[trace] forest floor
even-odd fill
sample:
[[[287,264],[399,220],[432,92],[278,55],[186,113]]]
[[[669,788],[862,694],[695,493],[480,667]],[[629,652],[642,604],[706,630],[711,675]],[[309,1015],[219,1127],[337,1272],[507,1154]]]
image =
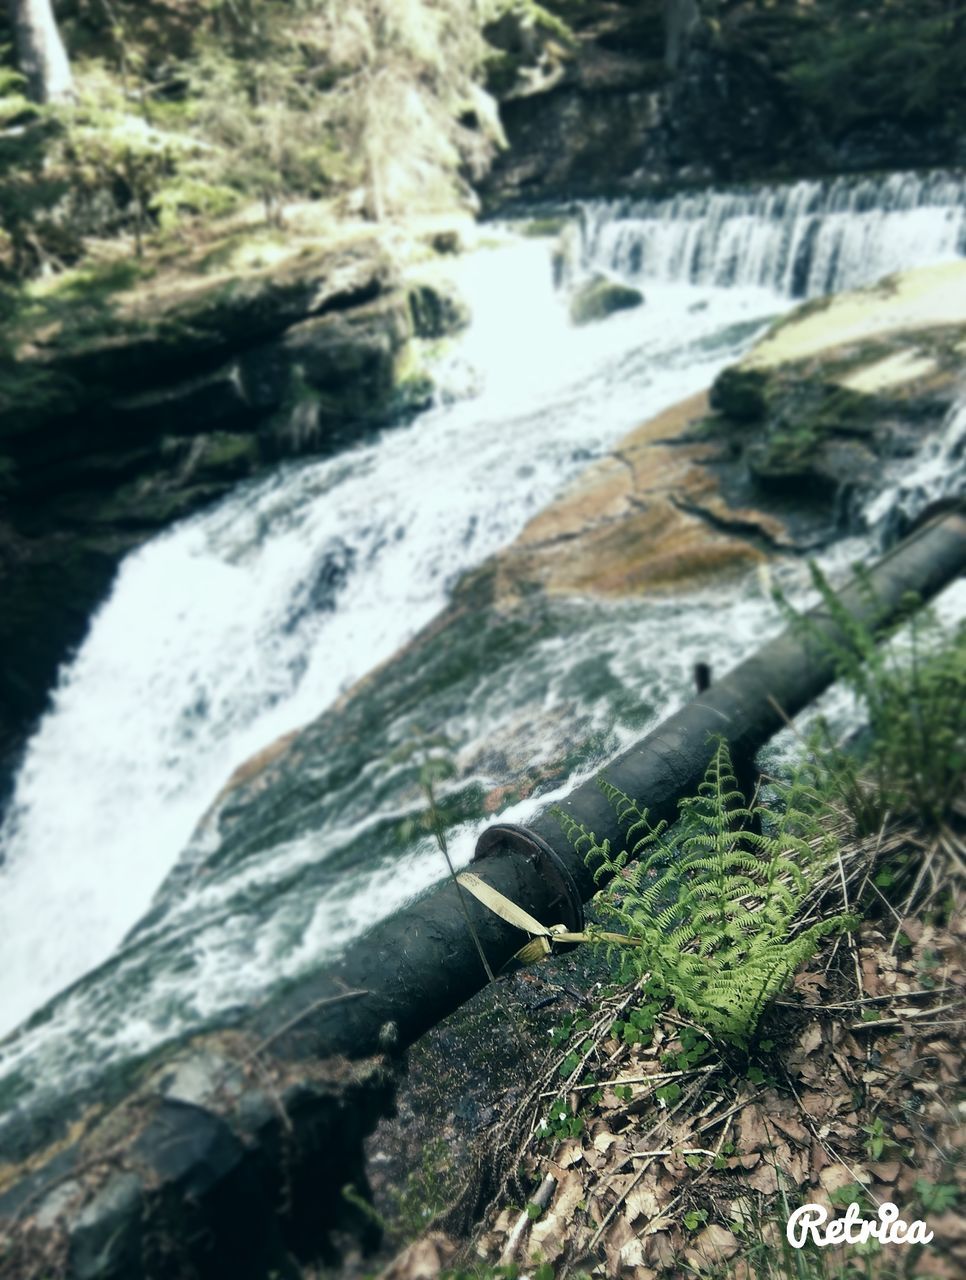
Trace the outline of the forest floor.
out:
[[[966,1220],[958,1210],[966,1184],[966,1117],[961,1086],[966,1002],[966,854],[961,825],[928,838],[910,826],[889,826],[870,838],[845,840],[840,858],[812,902],[865,908],[862,926],[822,948],[772,1008],[748,1053],[720,1053],[681,1015],[650,1005],[639,983],[619,989],[605,985],[596,960],[562,958],[502,981],[416,1047],[398,1118],[381,1126],[370,1148],[377,1204],[388,1225],[388,1244],[411,1241],[380,1274],[382,1280],[419,1280],[423,1277],[624,1277],[635,1280],[707,1275],[739,1280],[783,1276],[817,1280],[833,1276],[954,1280],[966,1272]],[[790,1248],[784,1228],[791,1211],[808,1203],[840,1218],[853,1202],[861,1219],[874,1220],[880,1205],[895,1204],[903,1221],[923,1220],[934,1237],[929,1243]],[[340,1274],[375,1275],[379,1267],[358,1257]]]

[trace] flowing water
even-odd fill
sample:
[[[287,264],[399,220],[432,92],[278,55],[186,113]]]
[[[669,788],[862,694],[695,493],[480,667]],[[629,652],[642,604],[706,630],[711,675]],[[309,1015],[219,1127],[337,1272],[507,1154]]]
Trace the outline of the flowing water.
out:
[[[966,177],[943,173],[894,174],[882,179],[815,181],[741,191],[686,194],[663,200],[620,204],[594,203],[584,208],[582,247],[583,265],[604,265],[632,280],[681,281],[726,287],[753,285],[772,288],[790,297],[811,297],[869,283],[904,267],[966,254]]]
[[[567,324],[566,298],[552,290],[551,245],[505,232],[460,263],[460,283],[473,308],[474,326],[439,366],[440,402],[421,416],[331,460],[287,464],[129,556],[28,749],[0,841],[0,1033],[73,984],[0,1048],[0,1105],[73,1085],[103,1063],[134,1056],[187,1029],[222,1019],[342,946],[370,921],[441,876],[438,856],[426,839],[395,840],[399,820],[420,807],[411,772],[397,751],[418,727],[446,732],[458,767],[466,817],[453,831],[456,857],[466,860],[482,822],[481,801],[510,776],[543,769],[546,788],[565,789],[686,696],[695,657],[724,670],[781,625],[766,594],[754,588],[712,602],[703,594],[595,608],[577,602],[541,607],[528,630],[490,628],[482,656],[473,623],[440,646],[423,645],[326,722],[310,764],[286,803],[228,838],[209,825],[192,843],[191,833],[235,766],[283,734],[315,718],[440,612],[459,577],[502,547],[576,474],[638,422],[711,382],[799,292],[849,287],[874,273],[962,253],[966,210],[963,183],[941,176],[697,197],[633,208],[588,206],[583,215],[582,261],[646,283],[647,306],[579,331]],[[538,802],[531,795],[501,812],[520,821]],[[923,493],[932,492],[934,458],[921,458]],[[861,555],[869,545],[860,541],[835,556]]]

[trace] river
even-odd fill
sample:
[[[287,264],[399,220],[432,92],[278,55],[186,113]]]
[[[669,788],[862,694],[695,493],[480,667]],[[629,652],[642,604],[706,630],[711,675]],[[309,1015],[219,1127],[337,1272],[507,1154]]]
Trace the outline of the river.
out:
[[[437,358],[438,402],[418,418],[329,460],[288,463],[128,556],[78,655],[63,669],[49,709],[27,749],[0,839],[0,1034],[0,1107],[77,1085],[102,1064],[132,1058],[194,1027],[223,1020],[349,942],[363,927],[441,876],[438,855],[426,838],[400,846],[387,836],[414,807],[409,780],[395,785],[398,747],[415,725],[443,730],[462,766],[462,786],[487,787],[487,758],[503,744],[531,764],[567,758],[570,782],[589,771],[685,697],[695,655],[724,670],[781,625],[769,598],[753,584],[708,608],[708,595],[565,611],[535,639],[442,689],[433,669],[416,673],[417,699],[383,717],[337,780],[331,766],[324,795],[300,826],[251,832],[244,851],[226,859],[215,836],[191,834],[234,768],[278,737],[316,717],[409,640],[446,605],[459,578],[503,547],[577,474],[636,424],[706,385],[799,297],[839,291],[900,268],[966,253],[966,182],[945,174],[697,195],[646,204],[585,206],[574,270],[604,269],[645,289],[646,305],[581,330],[570,327],[565,295],[552,287],[551,244],[497,226],[454,269],[475,318],[466,336]],[[454,830],[455,857],[466,860],[484,818],[477,813]],[[831,556],[840,561],[869,550],[872,533]],[[532,797],[503,812],[519,821],[537,803]],[[892,498],[879,496],[875,522],[885,521]],[[920,463],[923,477],[935,473],[935,448]]]

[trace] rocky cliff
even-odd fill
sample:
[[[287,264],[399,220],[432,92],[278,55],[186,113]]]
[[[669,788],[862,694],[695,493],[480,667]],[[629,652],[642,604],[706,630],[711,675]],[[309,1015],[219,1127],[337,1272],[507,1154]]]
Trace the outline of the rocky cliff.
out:
[[[509,145],[483,186],[489,207],[596,196],[641,195],[687,186],[963,163],[966,158],[962,127],[965,98],[948,49],[963,40],[960,17],[909,3],[896,4],[877,24],[872,13],[851,11],[836,0],[760,2],[753,0],[703,0],[676,40],[668,38],[664,0],[548,0],[547,9],[570,25],[571,35],[520,10],[487,33],[500,52],[491,70],[491,87],[501,100],[501,116]]]
[[[40,712],[61,660],[79,642],[122,557],[139,544],[283,457],[332,452],[428,403],[432,387],[411,356],[413,337],[435,338],[466,321],[458,304],[431,282],[405,285],[378,240],[372,239],[340,248],[297,254],[280,266],[195,280],[161,295],[149,287],[85,317],[86,328],[53,323],[34,332],[5,371],[0,391],[0,586],[5,604],[0,618],[0,761],[14,750],[24,728]]]

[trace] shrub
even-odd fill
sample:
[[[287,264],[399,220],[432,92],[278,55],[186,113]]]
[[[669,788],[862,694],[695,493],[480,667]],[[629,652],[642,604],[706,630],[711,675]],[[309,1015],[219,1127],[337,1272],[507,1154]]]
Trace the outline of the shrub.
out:
[[[933,611],[919,608],[918,596],[908,596],[904,616],[909,626],[904,636],[880,646],[872,629],[858,620],[841,604],[818,565],[811,565],[812,579],[838,630],[839,639],[833,641],[804,615],[791,614],[807,640],[832,652],[842,679],[850,686],[868,724],[870,733],[846,749],[836,740],[826,719],[819,717],[808,740],[811,769],[816,790],[841,799],[862,834],[878,829],[887,814],[914,816],[927,827],[943,826],[962,790],[966,761],[966,622],[961,622],[950,635],[944,630]],[[786,601],[779,596],[781,607],[791,613]]]

